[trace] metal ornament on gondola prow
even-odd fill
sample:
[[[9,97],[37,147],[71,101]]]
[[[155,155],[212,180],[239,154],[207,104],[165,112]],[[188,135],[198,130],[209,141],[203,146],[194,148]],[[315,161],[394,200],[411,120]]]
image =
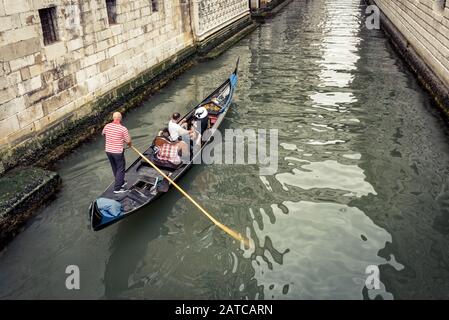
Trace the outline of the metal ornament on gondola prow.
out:
[[[161,174],[154,168],[140,155],[125,171],[125,179],[128,183],[126,192],[121,194],[113,194],[114,182],[97,198],[104,198],[116,201],[121,204],[122,208],[121,215],[113,216],[107,214],[107,208],[99,208],[96,199],[92,204],[90,208],[90,214],[91,226],[94,231],[98,231],[118,222],[152,203],[156,199],[165,193],[169,191],[170,183],[166,179],[162,179]],[[213,102],[218,108],[218,110],[208,110],[208,114],[210,126],[208,129],[212,132],[219,128],[231,105],[232,98],[237,84],[238,76],[238,60],[237,62],[236,69],[225,82],[221,85],[199,104],[192,109],[178,121],[185,119],[188,121],[192,120],[197,109],[205,104]],[[170,142],[163,137],[156,136],[151,146],[141,154],[153,163],[168,177],[175,182],[181,178],[192,166],[196,157],[201,157],[202,150],[207,144],[211,142],[212,135],[210,135],[188,162],[177,165],[158,160],[155,151],[158,144]],[[235,233],[235,238],[240,239],[244,238]],[[242,242],[247,244],[247,240]]]

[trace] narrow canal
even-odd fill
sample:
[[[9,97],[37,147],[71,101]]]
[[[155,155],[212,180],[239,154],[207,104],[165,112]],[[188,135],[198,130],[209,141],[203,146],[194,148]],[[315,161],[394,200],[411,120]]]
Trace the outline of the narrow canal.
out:
[[[443,119],[381,32],[364,28],[364,9],[359,0],[296,0],[280,14],[214,61],[198,64],[123,119],[140,150],[144,149],[173,111],[185,112],[225,79],[232,70],[237,56],[241,59],[239,84],[233,105],[221,129],[279,129],[279,167],[276,175],[261,177],[257,166],[227,165],[197,165],[185,176],[181,185],[223,222],[241,232],[248,232],[255,243],[255,249],[244,250],[207,220],[185,199],[173,190],[144,211],[100,232],[90,232],[87,222],[88,205],[113,179],[104,151],[101,135],[56,164],[63,179],[63,187],[57,198],[30,222],[25,229],[0,255],[0,298],[86,298],[90,299],[131,298],[163,299],[167,298],[278,299],[449,298],[449,131]],[[81,290],[69,291],[65,287],[67,265],[78,265],[81,273]],[[365,290],[366,268],[371,265],[380,266],[381,289],[373,291]],[[137,156],[128,150],[126,156],[129,163]]]

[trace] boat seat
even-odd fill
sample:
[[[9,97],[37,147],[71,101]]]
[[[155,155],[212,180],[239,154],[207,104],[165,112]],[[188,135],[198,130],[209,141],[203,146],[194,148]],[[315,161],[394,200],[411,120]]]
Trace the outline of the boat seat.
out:
[[[150,157],[150,159],[158,168],[170,171],[172,171],[176,170],[182,166],[182,163],[181,163],[177,165],[172,163],[168,161],[165,161],[158,159],[153,153]],[[149,164],[145,162],[148,166],[150,166]]]
[[[209,118],[210,125],[209,128],[213,127],[213,126],[216,122],[218,117],[216,116],[210,115]]]
[[[219,115],[222,108],[222,106],[216,104],[215,102],[210,101],[205,103],[204,103],[200,105],[206,108],[208,112],[208,115],[217,116]]]

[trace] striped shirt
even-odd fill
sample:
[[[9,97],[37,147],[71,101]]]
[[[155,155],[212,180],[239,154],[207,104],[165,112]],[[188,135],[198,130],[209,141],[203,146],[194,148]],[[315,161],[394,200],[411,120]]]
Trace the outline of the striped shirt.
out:
[[[122,153],[124,148],[122,144],[130,142],[130,137],[127,128],[120,124],[120,122],[113,121],[105,126],[102,133],[105,137],[105,151],[111,153]]]

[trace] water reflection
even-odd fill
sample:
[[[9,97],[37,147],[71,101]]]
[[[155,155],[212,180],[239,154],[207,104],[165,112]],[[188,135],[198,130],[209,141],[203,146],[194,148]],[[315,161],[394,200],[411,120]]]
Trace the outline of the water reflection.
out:
[[[365,269],[370,264],[380,265],[388,262],[376,254],[392,239],[388,232],[377,226],[358,208],[345,205],[353,199],[377,194],[357,162],[361,157],[360,153],[351,149],[351,141],[358,133],[348,124],[360,122],[355,115],[348,115],[358,100],[350,88],[359,59],[358,48],[360,41],[359,32],[361,15],[357,0],[341,2],[317,1],[325,8],[318,11],[303,13],[293,10],[274,23],[286,25],[286,35],[294,31],[294,20],[309,20],[307,39],[289,38],[288,46],[283,36],[273,37],[267,36],[265,41],[258,44],[262,51],[269,47],[294,47],[299,54],[294,57],[302,60],[301,64],[295,64],[284,50],[281,64],[290,66],[279,71],[265,69],[259,64],[265,76],[275,78],[277,83],[283,83],[284,79],[291,83],[293,74],[295,79],[308,84],[310,89],[302,93],[297,90],[294,97],[284,92],[278,102],[277,110],[280,115],[289,112],[295,115],[295,121],[276,124],[282,129],[280,145],[283,149],[284,163],[280,164],[280,171],[274,178],[264,177],[260,180],[269,191],[275,190],[277,181],[288,199],[310,199],[310,201],[284,201],[278,205],[272,204],[270,209],[249,209],[255,221],[253,228],[255,238],[260,247],[252,253],[255,276],[263,286],[265,298],[353,298],[363,296]],[[320,55],[301,55],[312,46],[319,48]],[[384,298],[393,298],[384,288],[378,293]],[[289,132],[295,132],[297,143]],[[292,129],[293,124],[300,129]],[[306,67],[307,73],[301,72]]]
[[[254,229],[259,239],[266,239],[259,245],[271,247],[274,243],[278,251],[286,253],[276,258],[267,250],[261,252],[253,263],[256,273],[256,277],[264,287],[265,297],[277,299],[289,298],[316,299],[351,299],[360,295],[366,278],[365,269],[368,265],[376,265],[385,263],[384,259],[377,256],[377,252],[384,247],[386,242],[391,241],[391,236],[384,230],[376,225],[359,209],[345,205],[333,203],[320,203],[304,201],[296,202],[286,201],[281,204],[282,209],[275,205],[271,208],[276,219],[274,223],[265,215],[261,213],[262,223],[255,224]],[[390,293],[378,291],[385,298],[391,298]],[[288,286],[288,293],[283,289]],[[298,226],[302,227],[298,233]]]
[[[383,34],[362,29],[362,9],[357,0],[299,0],[291,3],[287,9],[216,60],[197,65],[125,117],[137,148],[144,149],[174,111],[184,112],[205,96],[228,75],[238,55],[240,59],[240,79],[233,106],[223,124],[223,129],[279,129],[279,172],[272,176],[260,176],[257,165],[202,165],[194,167],[181,181],[181,185],[224,224],[251,237],[255,247],[244,249],[218,229],[175,191],[168,193],[152,206],[114,226],[95,234],[86,228],[86,211],[89,204],[111,181],[112,175],[103,151],[103,139],[99,136],[57,164],[65,185],[56,200],[39,214],[0,256],[0,298],[143,298],[150,299],[181,298],[207,299],[390,298],[448,297],[449,288],[448,189],[449,136],[425,95],[391,50]],[[63,287],[67,264],[79,264],[82,275],[82,289],[71,293]],[[367,291],[365,285],[367,265],[380,266],[381,290]],[[131,162],[136,156],[128,151],[126,161]]]
[[[371,193],[375,195],[376,193],[372,186],[366,182],[363,170],[357,166],[353,165],[344,165],[332,160],[327,160],[320,162],[307,162],[298,167],[293,169],[291,173],[281,173],[276,175],[276,179],[281,183],[284,189],[288,190],[289,185],[301,188],[307,190],[317,188],[325,188],[337,190],[343,190],[351,192],[355,197],[360,197]]]

